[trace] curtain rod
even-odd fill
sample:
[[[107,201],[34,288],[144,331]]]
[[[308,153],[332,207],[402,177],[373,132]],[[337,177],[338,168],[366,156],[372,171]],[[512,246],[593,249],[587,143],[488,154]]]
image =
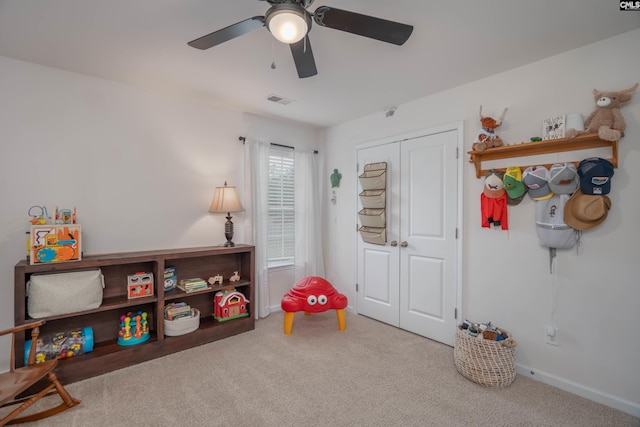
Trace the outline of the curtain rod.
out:
[[[280,144],[274,143],[270,143],[270,145],[279,146],[279,147],[288,148],[295,150],[295,148],[291,146]],[[238,139],[244,144],[246,140],[246,137],[242,136],[241,135]],[[313,150],[314,155],[315,154],[319,154],[317,150]]]

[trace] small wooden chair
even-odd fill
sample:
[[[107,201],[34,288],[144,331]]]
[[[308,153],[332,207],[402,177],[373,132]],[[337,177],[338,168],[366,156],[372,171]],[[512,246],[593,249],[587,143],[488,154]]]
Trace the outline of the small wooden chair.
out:
[[[34,421],[48,417],[78,405],[80,401],[71,397],[61,384],[53,371],[58,364],[58,360],[49,360],[35,365],[36,345],[39,333],[39,328],[47,321],[41,320],[0,332],[0,336],[12,334],[10,371],[0,374],[0,407],[20,404],[19,406],[0,420],[0,425],[11,424]],[[29,354],[27,366],[15,369],[15,335],[31,329],[32,343]],[[57,392],[63,401],[60,405],[29,415],[17,418],[17,416],[41,398],[49,394],[54,394]],[[47,377],[49,384],[40,391],[34,395],[17,399],[19,395],[37,383]]]

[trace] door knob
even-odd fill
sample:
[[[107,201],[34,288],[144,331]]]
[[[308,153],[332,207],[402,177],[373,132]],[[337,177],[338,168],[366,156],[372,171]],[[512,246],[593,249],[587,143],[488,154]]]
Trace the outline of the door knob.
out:
[[[398,243],[396,240],[394,240],[390,242],[390,246],[395,247],[399,244]]]
[[[402,246],[403,248],[408,246],[408,242],[407,241],[403,241],[401,244],[401,248]]]

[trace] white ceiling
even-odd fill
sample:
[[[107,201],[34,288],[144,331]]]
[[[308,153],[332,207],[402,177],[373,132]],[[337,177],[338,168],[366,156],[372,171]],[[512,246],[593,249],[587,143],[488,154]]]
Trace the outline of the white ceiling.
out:
[[[591,0],[462,0],[448,1],[406,0],[316,0],[308,9],[311,13],[319,6],[325,5],[413,25],[413,34],[402,47],[314,25],[310,37],[319,75],[304,79],[298,79],[289,47],[273,40],[265,27],[204,51],[187,46],[188,41],[253,16],[264,15],[269,5],[265,1],[249,0],[0,0],[0,55],[138,86],[223,107],[325,127],[366,115],[504,71],[640,27],[640,12],[620,11],[617,1]],[[296,101],[286,106],[265,100],[271,93]],[[277,69],[270,69],[274,60]]]

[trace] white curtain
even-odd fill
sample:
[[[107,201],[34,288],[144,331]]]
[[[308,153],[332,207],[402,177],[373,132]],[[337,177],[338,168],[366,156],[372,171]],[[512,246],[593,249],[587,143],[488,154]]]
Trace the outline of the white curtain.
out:
[[[255,246],[255,263],[256,301],[251,303],[258,309],[254,314],[256,318],[265,317],[270,314],[270,293],[267,257],[267,238],[269,159],[269,144],[246,138],[245,143],[245,191],[247,198],[245,205],[245,236],[248,243]],[[294,196],[295,200],[295,229],[294,282],[304,277],[313,275],[324,276],[324,263],[322,251],[321,218],[319,171],[317,156],[312,152],[294,150],[295,172]]]
[[[265,317],[270,313],[269,303],[270,299],[269,280],[267,261],[267,228],[268,206],[268,185],[269,145],[258,141],[252,141],[245,139],[245,191],[248,196],[245,205],[245,235],[248,243],[255,246],[255,297],[258,301],[251,301],[252,305],[258,309],[253,311],[256,318]]]
[[[312,152],[301,151],[296,149],[294,154],[295,170],[295,262],[294,282],[308,276],[324,276],[324,263],[322,251],[321,216],[319,171],[317,155]]]

